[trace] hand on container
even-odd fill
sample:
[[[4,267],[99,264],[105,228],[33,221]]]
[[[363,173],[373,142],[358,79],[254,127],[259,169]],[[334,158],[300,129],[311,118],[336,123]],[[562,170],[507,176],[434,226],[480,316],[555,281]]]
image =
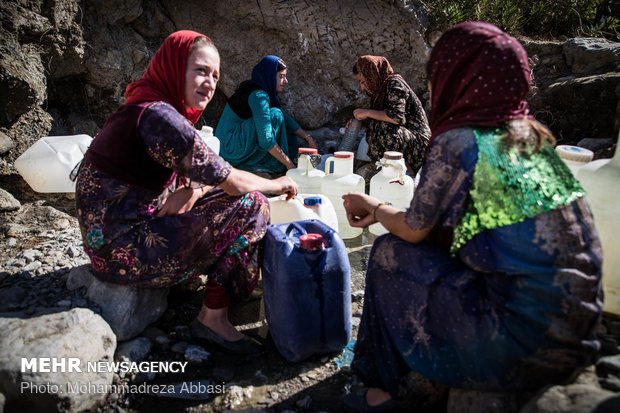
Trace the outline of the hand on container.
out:
[[[358,108],[353,111],[353,114],[356,119],[361,120],[367,119],[369,116],[369,111],[366,109],[362,108]]]
[[[376,222],[371,212],[379,202],[378,200],[365,194],[357,192],[350,192],[342,196],[343,203],[347,216],[347,220],[352,227],[359,227],[364,228]]]
[[[289,200],[296,196],[298,192],[298,188],[296,183],[288,176],[285,176],[274,179],[275,182],[280,185],[280,189],[276,192],[279,194],[283,194],[286,193],[287,195],[286,200]]]

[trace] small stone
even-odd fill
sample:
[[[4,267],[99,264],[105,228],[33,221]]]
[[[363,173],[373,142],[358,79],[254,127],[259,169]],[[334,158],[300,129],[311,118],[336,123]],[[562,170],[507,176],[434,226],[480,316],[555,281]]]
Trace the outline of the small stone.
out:
[[[312,401],[311,397],[308,395],[307,395],[301,399],[297,400],[296,405],[298,407],[303,409],[307,409],[309,408]]]
[[[608,356],[602,357],[596,362],[597,366],[608,368],[615,371],[620,371],[620,355],[614,355],[612,356]]]
[[[195,362],[199,363],[207,360],[211,355],[211,353],[207,351],[203,348],[199,346],[193,345],[189,345],[185,352],[185,359],[191,362]]]
[[[57,302],[56,305],[58,307],[70,307],[71,305],[71,300],[65,299]]]
[[[180,341],[171,346],[171,351],[181,354],[185,353],[186,350],[189,344],[185,341]]]

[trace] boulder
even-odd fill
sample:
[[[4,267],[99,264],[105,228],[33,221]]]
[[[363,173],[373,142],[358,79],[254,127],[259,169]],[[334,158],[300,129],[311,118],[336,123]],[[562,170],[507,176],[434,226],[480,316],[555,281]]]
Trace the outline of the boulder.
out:
[[[605,401],[615,396],[615,393],[602,389],[598,385],[590,384],[573,384],[565,386],[551,386],[542,390],[539,394],[530,400],[519,413],[590,413],[598,406]]]
[[[606,39],[594,38],[573,38],[564,43],[563,48],[563,52],[567,63],[575,74],[590,74],[601,73],[620,70],[620,43],[610,41]]]
[[[19,209],[21,205],[19,201],[10,193],[1,188],[0,189],[0,212],[15,211]]]
[[[105,399],[107,392],[90,392],[72,391],[79,385],[109,386],[113,380],[113,372],[88,372],[87,362],[112,361],[116,345],[116,338],[107,323],[89,309],[75,308],[70,311],[48,314],[26,319],[21,313],[10,317],[5,314],[0,320],[0,328],[3,333],[0,337],[0,381],[0,391],[6,398],[6,406],[12,406],[18,411],[54,411],[73,412],[90,411],[95,408]],[[42,358],[53,358],[66,364],[64,369],[59,368],[55,371],[47,372],[24,367],[22,360],[42,360]],[[69,368],[69,359],[78,359],[80,372]]]
[[[157,320],[165,311],[167,307],[167,298],[169,289],[165,288],[154,289],[131,287],[104,282],[96,278],[92,271],[92,266],[88,264],[73,268],[69,273],[65,284],[70,291],[79,288],[84,288],[86,297],[93,303],[101,308],[101,315],[108,323],[119,341],[129,340],[139,334],[151,323]]]

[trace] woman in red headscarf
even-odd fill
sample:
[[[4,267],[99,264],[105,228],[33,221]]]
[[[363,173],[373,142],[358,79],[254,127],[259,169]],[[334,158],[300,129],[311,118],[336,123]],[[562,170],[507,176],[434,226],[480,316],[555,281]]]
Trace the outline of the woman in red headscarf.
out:
[[[386,411],[397,407],[410,394],[417,408],[441,401],[448,386],[489,391],[531,389],[565,381],[589,363],[600,346],[596,335],[602,311],[601,274],[601,247],[583,191],[553,148],[554,140],[549,130],[530,116],[525,99],[529,91],[530,73],[526,52],[517,40],[488,23],[470,22],[456,25],[441,36],[432,52],[428,68],[431,97],[431,124],[432,134],[415,197],[407,211],[399,211],[364,194],[344,195],[350,225],[362,227],[380,221],[391,233],[376,239],[368,264],[363,311],[352,368],[367,386],[344,397],[346,411]]]
[[[366,122],[368,147],[367,154],[373,163],[382,159],[385,151],[397,151],[402,153],[409,173],[415,176],[421,165],[430,135],[430,131],[427,119],[419,99],[402,77],[394,72],[386,57],[365,55],[358,58],[352,71],[360,83],[360,88],[370,96],[370,108],[356,108],[353,113],[355,118]]]
[[[140,287],[165,287],[207,274],[209,278],[203,306],[192,328],[194,335],[235,353],[258,352],[258,344],[235,329],[228,319],[227,309],[234,302],[248,297],[258,282],[260,245],[269,221],[268,201],[260,192],[295,194],[297,189],[293,181],[285,177],[271,181],[233,168],[206,145],[193,126],[213,96],[219,76],[220,60],[216,47],[208,37],[194,31],[184,30],[171,34],[155,54],[142,78],[126,87],[126,103],[111,115],[90,146],[78,171],[76,189],[76,205],[85,248],[97,277],[108,282]]]

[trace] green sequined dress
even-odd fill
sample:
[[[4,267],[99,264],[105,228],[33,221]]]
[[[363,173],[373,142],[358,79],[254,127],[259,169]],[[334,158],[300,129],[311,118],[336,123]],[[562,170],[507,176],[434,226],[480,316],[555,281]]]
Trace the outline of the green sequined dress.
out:
[[[453,235],[447,242],[429,240],[415,246],[389,234],[375,240],[368,267],[364,308],[352,367],[367,385],[386,389],[395,397],[402,397],[406,375],[413,371],[433,382],[456,387],[490,390],[533,388],[564,381],[582,366],[587,365],[600,346],[596,336],[602,310],[601,273],[601,247],[583,191],[551,147],[545,147],[535,155],[519,156],[516,148],[507,154],[498,130],[461,128],[443,133],[432,142],[406,221],[414,230],[430,228]]]

